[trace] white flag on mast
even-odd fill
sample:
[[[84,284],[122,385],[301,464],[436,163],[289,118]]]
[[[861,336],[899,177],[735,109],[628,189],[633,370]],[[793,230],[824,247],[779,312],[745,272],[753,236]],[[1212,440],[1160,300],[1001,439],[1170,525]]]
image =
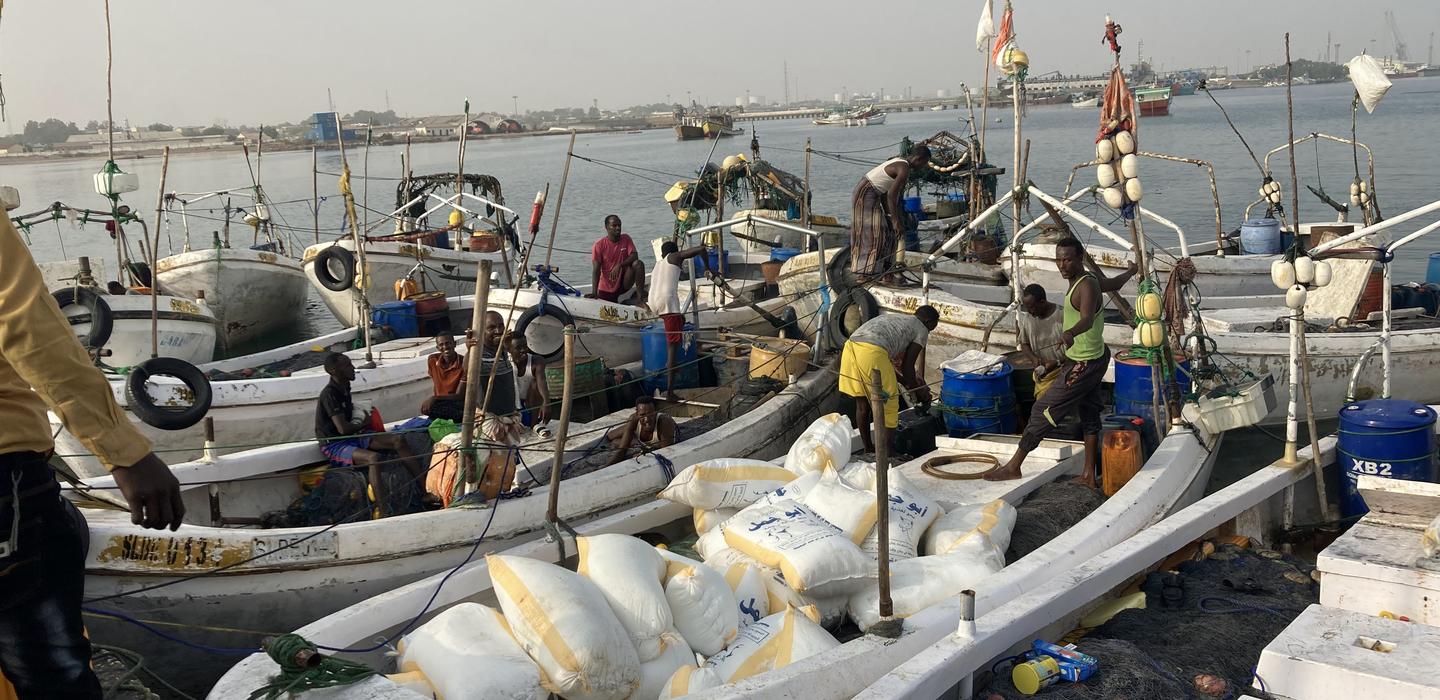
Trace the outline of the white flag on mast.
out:
[[[996,36],[992,13],[991,0],[985,0],[977,27],[976,42],[976,47],[977,51],[984,51],[987,40]]]

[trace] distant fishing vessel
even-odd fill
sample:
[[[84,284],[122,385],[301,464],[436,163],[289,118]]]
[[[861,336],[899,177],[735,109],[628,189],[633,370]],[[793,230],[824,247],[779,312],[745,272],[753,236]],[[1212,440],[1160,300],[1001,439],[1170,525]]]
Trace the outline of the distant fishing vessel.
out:
[[[690,140],[711,139],[723,137],[731,137],[744,133],[741,129],[734,127],[733,115],[721,113],[700,114],[696,113],[679,115],[675,128],[678,140]]]
[[[812,120],[815,125],[857,126],[867,126],[884,124],[887,114],[874,106],[865,106],[848,112],[837,112],[823,118]]]
[[[1087,96],[1083,93],[1077,93],[1071,96],[1070,103],[1073,108],[1082,109],[1093,109],[1099,107],[1099,97],[1095,95],[1091,95]]]
[[[1135,88],[1134,93],[1141,117],[1169,115],[1169,109],[1172,96],[1172,88],[1168,86],[1152,87]]]

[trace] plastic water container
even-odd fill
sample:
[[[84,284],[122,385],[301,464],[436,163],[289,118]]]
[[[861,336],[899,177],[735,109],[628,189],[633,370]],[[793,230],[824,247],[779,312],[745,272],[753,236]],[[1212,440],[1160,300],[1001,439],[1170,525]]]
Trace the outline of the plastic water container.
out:
[[[1151,366],[1145,358],[1133,357],[1121,352],[1114,360],[1114,375],[1115,413],[1139,416],[1149,421],[1155,421],[1152,399],[1155,393],[1152,383],[1152,375]],[[1189,362],[1180,358],[1175,358],[1180,368],[1175,379],[1181,394],[1190,392]]]
[[[914,213],[921,213],[923,210],[922,197],[905,197],[903,200],[903,208],[905,212]]]
[[[1343,516],[1362,515],[1369,511],[1357,488],[1357,481],[1360,474],[1416,481],[1435,482],[1437,477],[1434,428],[1437,413],[1425,405],[1411,401],[1395,399],[1376,399],[1349,404],[1339,411],[1339,434],[1337,450],[1337,465],[1343,477],[1340,501]]]
[[[1428,284],[1440,284],[1440,252],[1434,252],[1429,255],[1425,281]]]
[[[790,248],[776,247],[771,249],[771,253],[770,260],[775,261],[784,262],[795,256],[799,255],[801,251],[797,248]]]
[[[706,254],[709,264],[709,269],[720,274],[729,274],[728,263],[729,251],[720,251],[717,249],[710,249]],[[703,277],[706,270],[705,263],[700,257],[696,257],[693,261],[695,274]]]
[[[1249,254],[1264,255],[1277,254],[1282,251],[1282,239],[1279,220],[1271,218],[1257,218],[1247,220],[1241,225],[1240,234],[1242,252]]]
[[[410,300],[403,301],[383,302],[374,305],[372,313],[372,324],[376,326],[388,326],[392,328],[396,338],[408,338],[420,336],[419,318],[415,310],[415,302]]]
[[[648,391],[664,390],[667,380],[666,376],[668,352],[666,334],[663,325],[658,323],[644,326],[642,334],[642,357],[645,376],[644,385]],[[692,324],[686,323],[683,328],[687,333],[676,351],[673,388],[691,388],[699,385],[698,346],[697,338]]]
[[[1015,397],[1011,382],[1012,368],[1008,363],[1002,363],[999,370],[989,374],[959,373],[948,369],[944,370],[941,391],[941,403],[946,407],[945,422],[949,435],[953,437],[965,437],[979,432],[1007,434],[1016,432],[1018,423],[1015,404]]]

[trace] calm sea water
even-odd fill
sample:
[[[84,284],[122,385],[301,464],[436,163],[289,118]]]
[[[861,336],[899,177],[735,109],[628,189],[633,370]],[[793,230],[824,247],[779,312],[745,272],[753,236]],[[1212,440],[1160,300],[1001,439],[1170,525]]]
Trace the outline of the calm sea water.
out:
[[[630,173],[579,160],[573,162],[560,220],[555,258],[564,276],[581,283],[588,275],[587,252],[608,213],[620,214],[630,235],[643,242],[671,229],[671,213],[661,196],[672,182],[696,170],[709,155],[712,142],[677,142],[669,129],[634,133],[580,135],[575,148],[579,156],[633,166]],[[1398,80],[1376,114],[1359,114],[1359,137],[1375,151],[1379,200],[1385,214],[1394,215],[1435,199],[1433,164],[1440,161],[1434,114],[1440,111],[1440,78]],[[1175,97],[1170,116],[1142,120],[1138,137],[1145,150],[1207,160],[1217,169],[1225,230],[1237,228],[1261,181],[1255,166],[1210,99],[1203,95]],[[903,136],[921,140],[941,130],[964,134],[963,111],[892,113],[885,125],[865,128],[819,127],[800,119],[756,123],[764,158],[798,175],[803,172],[803,148],[807,136],[817,151],[847,152],[879,162]],[[474,140],[468,146],[465,170],[493,175],[502,182],[507,203],[524,213],[535,193],[549,183],[552,191],[541,239],[557,209],[567,137]],[[1041,188],[1058,196],[1073,165],[1091,159],[1098,112],[1061,106],[1031,107],[1023,123],[1023,137],[1032,141],[1028,175]],[[1213,208],[1203,171],[1193,166],[1145,160],[1142,167],[1146,206],[1182,225],[1191,241],[1214,237]],[[105,201],[92,192],[91,177],[99,162],[76,160],[0,166],[0,182],[20,188],[26,212],[57,200],[102,209]],[[308,198],[312,195],[309,151],[267,154],[261,166],[261,181],[300,246],[314,241]],[[1285,92],[1279,87],[1215,92],[1258,156],[1286,141]],[[1308,143],[1297,150],[1302,221],[1333,220],[1333,212],[1302,188],[1307,182],[1345,202],[1353,171],[1350,148],[1335,143],[1314,147]],[[172,157],[166,190],[191,192],[246,187],[251,180],[240,151]],[[1347,83],[1298,87],[1294,90],[1295,132],[1349,135],[1351,89]],[[811,174],[817,212],[848,217],[848,196],[867,166],[815,156]],[[84,252],[109,260],[115,252],[100,225],[76,231],[63,223],[35,228],[32,247],[38,260],[60,259],[62,239],[69,257]],[[369,182],[357,180],[356,197],[376,211],[393,209],[403,146],[374,146],[368,156]],[[153,219],[161,159],[124,160],[121,167],[140,175],[142,187],[125,201]],[[453,172],[457,156],[453,142],[412,146],[415,173]],[[991,160],[1008,167],[1011,160],[1011,117],[1009,108],[991,110],[987,138]],[[320,238],[339,236],[342,213],[334,175],[320,176]],[[1440,237],[1415,243],[1397,265],[1397,280],[1423,277],[1427,254],[1440,248]],[[191,233],[200,245],[219,227],[218,212],[203,204],[190,212]],[[324,307],[312,299],[303,335],[332,330],[337,326]],[[711,160],[749,150],[746,137],[721,140]],[[338,174],[341,159],[335,150],[320,153],[320,171]],[[347,150],[353,172],[358,176],[365,167],[365,149],[353,144]],[[1146,232],[1163,243],[1173,242],[1173,235],[1153,225]],[[1274,165],[1287,189],[1288,207],[1288,162],[1281,156]],[[170,216],[173,245],[180,247],[180,216]],[[234,240],[245,241],[245,227],[237,222],[231,227]],[[1083,169],[1076,183],[1088,184],[1094,174]]]

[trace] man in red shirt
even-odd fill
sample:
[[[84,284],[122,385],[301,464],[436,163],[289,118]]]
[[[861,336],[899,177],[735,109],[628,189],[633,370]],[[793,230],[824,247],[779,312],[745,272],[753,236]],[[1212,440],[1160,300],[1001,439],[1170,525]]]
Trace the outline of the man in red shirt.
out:
[[[434,388],[434,393],[422,403],[421,413],[433,418],[445,418],[459,422],[465,389],[465,360],[457,353],[454,337],[447,332],[436,336],[437,353],[430,355],[428,359],[428,373]]]
[[[592,291],[585,296],[611,302],[618,302],[633,288],[636,293],[630,297],[637,304],[645,299],[646,294],[644,286],[646,275],[644,265],[631,238],[622,232],[622,224],[618,215],[611,214],[605,218],[606,236],[596,242],[592,248]]]

